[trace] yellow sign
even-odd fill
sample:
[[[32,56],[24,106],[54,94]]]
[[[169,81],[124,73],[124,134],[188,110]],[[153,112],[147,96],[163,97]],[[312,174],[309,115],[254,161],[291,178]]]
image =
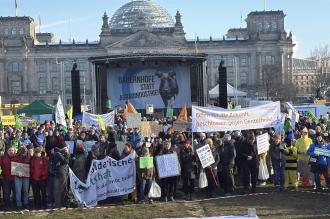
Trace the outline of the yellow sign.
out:
[[[322,99],[318,100],[314,100],[314,103],[317,104],[321,105],[326,104],[326,100],[325,99]]]
[[[5,126],[9,125],[13,125],[17,124],[15,122],[15,116],[1,116],[2,125]]]

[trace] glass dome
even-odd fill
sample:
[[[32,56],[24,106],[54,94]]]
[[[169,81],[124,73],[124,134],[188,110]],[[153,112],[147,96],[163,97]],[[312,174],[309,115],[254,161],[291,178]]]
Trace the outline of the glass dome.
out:
[[[136,0],[128,3],[124,5],[116,11],[110,21],[110,27],[111,31],[120,32],[124,32],[131,31],[135,29],[144,28],[153,29],[166,28],[170,28],[174,27],[174,23],[172,18],[165,8],[154,2],[150,0]]]

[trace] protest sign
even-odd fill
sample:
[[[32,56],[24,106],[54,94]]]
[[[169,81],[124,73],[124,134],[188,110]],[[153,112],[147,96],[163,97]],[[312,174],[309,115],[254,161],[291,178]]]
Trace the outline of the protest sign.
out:
[[[180,175],[180,166],[176,152],[172,154],[168,154],[164,155],[156,156],[156,161],[158,173],[159,178],[165,178],[169,177],[176,176]]]
[[[154,157],[139,157],[139,165],[140,169],[141,169],[148,168],[146,169],[152,168],[154,167],[153,158]]]
[[[164,117],[164,113],[162,112],[155,112],[153,115],[154,118],[157,119],[163,119]]]
[[[15,116],[1,116],[2,125],[5,126],[14,125],[16,124],[15,120]]]
[[[177,121],[173,122],[173,127],[174,131],[181,132],[186,132],[191,130],[191,123],[187,122],[184,122]]]
[[[85,153],[88,153],[90,150],[91,152],[92,146],[96,144],[96,141],[85,141],[84,143],[83,141],[84,149]]]
[[[65,143],[69,146],[69,150],[70,154],[73,154],[74,152],[74,144],[75,146],[74,141],[65,141]]]
[[[233,110],[222,109],[218,107],[202,107],[192,106],[192,132],[212,132],[221,131],[244,130],[256,129],[274,127],[281,123],[280,102],[273,102],[266,104],[262,105],[248,108]]]
[[[144,137],[154,137],[158,136],[158,135],[160,131],[160,127],[158,122],[152,121],[142,121],[141,124],[141,135]]]
[[[127,123],[127,127],[130,128],[140,128],[141,126],[141,114],[139,113],[128,113]]]
[[[146,114],[150,114],[149,115],[154,113],[154,109],[153,104],[147,104],[146,107]]]
[[[173,116],[173,108],[167,108],[166,113],[166,117],[168,118],[172,118]]]
[[[262,154],[268,151],[269,149],[269,137],[268,133],[266,133],[261,135],[260,135],[256,137],[257,143],[257,147],[258,155]]]
[[[88,207],[92,207],[97,205],[98,201],[103,200],[109,197],[120,196],[128,194],[133,192],[136,186],[136,180],[135,182],[136,175],[135,158],[136,154],[131,154],[123,159],[118,161],[109,157],[102,160],[93,160],[92,164],[87,177],[86,183],[80,181],[75,175],[71,169],[69,170],[70,182],[71,190],[75,198],[78,203],[83,204]]]
[[[196,150],[198,156],[203,168],[205,168],[209,166],[215,162],[212,152],[209,145],[208,144]]]
[[[11,175],[23,177],[30,177],[30,165],[28,164],[19,163],[15,162],[11,162]]]
[[[124,150],[125,146],[125,142],[121,141],[116,141],[117,149],[120,154],[122,154]]]
[[[328,157],[330,158],[330,150],[328,149],[315,147],[314,152],[315,155],[323,156]]]
[[[83,113],[82,120],[82,125],[87,128],[92,126],[93,125],[94,125],[99,129],[104,129],[104,125],[106,127],[112,125],[114,125],[114,111],[111,112],[106,114],[104,114],[98,115],[85,112]],[[103,128],[102,127],[103,125]]]

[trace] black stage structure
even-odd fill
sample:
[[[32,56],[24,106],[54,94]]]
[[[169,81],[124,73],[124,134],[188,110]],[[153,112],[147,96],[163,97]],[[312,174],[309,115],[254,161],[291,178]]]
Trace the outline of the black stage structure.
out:
[[[90,57],[89,60],[93,66],[92,80],[93,90],[92,88],[93,96],[93,112],[98,114],[107,112],[106,101],[112,97],[109,97],[107,77],[109,71],[121,68],[126,68],[147,67],[154,68],[159,66],[170,67],[186,66],[189,70],[190,82],[191,105],[207,106],[208,100],[207,70],[206,64],[207,56],[206,54],[147,54],[141,53],[135,54],[117,55],[97,57]],[[112,108],[117,107],[113,105]]]

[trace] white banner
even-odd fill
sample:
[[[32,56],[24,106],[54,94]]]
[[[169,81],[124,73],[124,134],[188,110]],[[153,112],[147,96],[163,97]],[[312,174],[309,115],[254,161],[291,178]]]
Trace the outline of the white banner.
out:
[[[247,108],[236,110],[231,110],[223,109],[212,107],[202,107],[192,106],[192,132],[210,132],[223,131],[244,130],[257,129],[273,127],[277,126],[281,121],[280,106],[280,102],[274,102],[266,104],[260,106]]]
[[[87,178],[86,183],[81,182],[70,169],[70,183],[71,189],[75,198],[77,202],[83,204],[88,207],[96,206],[98,201],[103,200],[109,197],[125,195],[133,192],[135,188],[136,184],[135,153],[129,155],[123,159],[118,161],[109,157],[102,160],[94,160],[91,167]]]
[[[113,110],[112,112],[105,114],[98,115],[85,112],[83,112],[82,123],[83,126],[86,127],[90,127],[93,125],[100,129],[102,128],[100,118],[104,123],[104,124],[106,127],[112,125],[114,125],[114,116],[115,114]]]
[[[212,152],[209,145],[208,144],[196,150],[198,156],[203,168],[205,168],[211,165],[216,162],[215,161]]]
[[[269,149],[269,137],[268,133],[266,133],[261,135],[260,135],[256,137],[257,143],[257,147],[258,155],[262,154],[268,151]]]
[[[140,128],[141,126],[141,113],[128,113],[127,123],[127,127],[130,128]]]
[[[55,120],[57,124],[61,124],[66,127],[67,127],[66,121],[65,119],[65,115],[63,105],[60,97],[59,95],[58,100],[56,107],[55,116]]]
[[[157,156],[156,157],[156,161],[158,173],[159,178],[165,178],[175,176],[179,176],[181,172],[180,165],[177,154],[175,153],[171,153],[173,154],[168,154]]]

